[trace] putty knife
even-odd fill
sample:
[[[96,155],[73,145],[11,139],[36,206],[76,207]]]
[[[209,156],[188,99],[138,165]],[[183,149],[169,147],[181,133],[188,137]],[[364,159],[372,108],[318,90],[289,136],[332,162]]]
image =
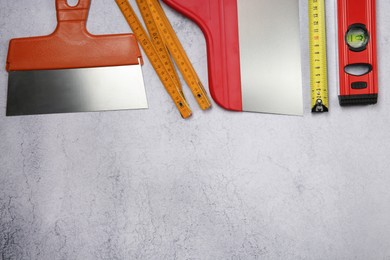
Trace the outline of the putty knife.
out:
[[[299,19],[299,0],[162,0],[167,4],[196,22],[202,30],[206,39],[208,55],[209,84],[210,92],[214,100],[221,106],[229,110],[271,113],[294,115],[303,115],[303,109]]]
[[[56,5],[58,25],[54,33],[48,36],[14,39],[10,41],[6,68],[9,73],[7,116],[75,112],[80,112],[147,108],[147,102],[141,68],[142,58],[136,39],[132,34],[123,34],[95,36],[87,32],[86,23],[90,5],[90,0],[79,0],[79,4],[73,7],[69,6],[66,0],[56,0]]]

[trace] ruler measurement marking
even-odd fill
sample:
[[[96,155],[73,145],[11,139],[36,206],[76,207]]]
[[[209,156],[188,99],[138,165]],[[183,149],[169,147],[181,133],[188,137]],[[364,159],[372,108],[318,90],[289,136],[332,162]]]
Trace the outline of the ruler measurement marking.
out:
[[[309,0],[309,9],[310,53],[310,79],[312,102],[312,112],[328,112],[328,92],[327,71],[326,38],[325,9],[325,4],[324,0]]]
[[[184,99],[185,98],[179,78],[172,61],[166,48],[158,28],[154,20],[153,20],[151,11],[146,1],[144,0],[135,0],[140,10],[142,10],[141,13],[147,27],[149,33],[152,37],[151,38],[153,44],[158,52],[160,57],[165,65],[168,72],[178,87]]]
[[[149,59],[156,72],[163,84],[169,94],[174,102],[180,113],[183,118],[187,118],[191,116],[192,113],[185,99],[180,92],[179,88],[168,72],[151,41],[148,37],[145,31],[137,17],[129,2],[120,0],[115,0],[122,12],[133,32],[136,36],[146,55]]]
[[[184,101],[182,104],[188,106],[185,99],[179,79],[171,58],[172,57],[187,84],[201,109],[205,110],[211,107],[211,103],[203,86],[197,75],[168,19],[158,1],[154,0],[136,0],[139,9],[147,27],[150,37],[148,37],[146,32],[143,28],[128,0],[115,0],[144,50],[160,78],[165,80],[164,85],[167,89],[170,87],[165,85],[173,85],[165,75],[168,74],[176,87],[176,90]],[[144,49],[154,49],[154,52]]]
[[[144,0],[148,2],[153,18],[157,21],[161,21],[157,23],[160,28],[164,41],[168,49],[182,74],[184,79],[197,101],[201,109],[205,110],[211,107],[211,103],[207,96],[206,92],[197,75],[186,53],[177,36],[164,12],[162,8],[157,0]]]

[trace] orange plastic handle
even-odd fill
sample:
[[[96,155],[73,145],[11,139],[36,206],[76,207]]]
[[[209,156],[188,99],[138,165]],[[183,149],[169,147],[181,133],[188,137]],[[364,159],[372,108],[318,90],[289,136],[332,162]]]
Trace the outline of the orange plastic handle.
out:
[[[47,36],[13,39],[10,41],[7,60],[6,71],[29,70],[61,69],[127,65],[142,64],[142,57],[135,36],[131,34],[101,35],[93,35],[88,32],[86,28],[86,23],[89,11],[90,4],[90,0],[79,0],[79,3],[73,7],[68,5],[66,0],[56,0],[57,20],[58,22],[56,30],[51,34]]]

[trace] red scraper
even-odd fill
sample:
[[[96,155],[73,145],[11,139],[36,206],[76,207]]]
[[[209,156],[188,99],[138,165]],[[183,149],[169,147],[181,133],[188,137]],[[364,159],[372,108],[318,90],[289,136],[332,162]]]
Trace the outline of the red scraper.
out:
[[[208,56],[209,86],[212,97],[219,105],[229,110],[298,115],[303,114],[300,43],[299,22],[299,0],[162,0],[167,4],[196,22],[202,30],[206,39]]]
[[[9,74],[7,109],[7,116],[22,115],[74,112],[96,111],[147,108],[147,103],[141,69],[142,59],[135,37],[131,34],[95,36],[87,32],[86,23],[91,0],[80,0],[77,6],[72,7],[68,5],[66,0],[56,0],[56,5],[58,25],[54,33],[48,36],[14,39],[10,42],[6,68]]]

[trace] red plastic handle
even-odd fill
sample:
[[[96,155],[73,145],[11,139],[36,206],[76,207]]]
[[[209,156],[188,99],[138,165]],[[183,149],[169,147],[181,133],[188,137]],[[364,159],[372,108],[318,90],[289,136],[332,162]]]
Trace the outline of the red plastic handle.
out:
[[[59,24],[63,22],[78,22],[85,23],[87,20],[89,10],[90,6],[90,0],[79,0],[78,4],[77,5],[73,7],[68,5],[67,1],[65,0],[56,0],[57,19]]]
[[[90,34],[86,29],[86,25],[90,4],[90,0],[80,0],[76,6],[69,6],[66,0],[56,0],[56,5],[58,25],[55,31],[51,35],[38,37],[14,39],[10,41],[6,68],[8,71],[27,70],[62,69],[128,65],[140,64],[139,58],[142,64],[141,54],[135,37],[131,34],[104,35],[98,36]]]
[[[79,0],[78,4],[72,7],[68,5],[67,0],[56,0],[57,21],[58,21],[57,27],[55,31],[52,35],[61,38],[70,38],[74,41],[77,40],[81,42],[89,39],[91,35],[88,32],[86,28],[86,24],[90,6],[90,0]]]
[[[240,65],[239,44],[238,23],[237,0],[162,0],[167,4],[188,17],[198,24],[205,36],[207,45],[208,60],[209,82],[210,93],[215,101],[224,108],[229,110],[242,111],[242,95],[241,88]]]

